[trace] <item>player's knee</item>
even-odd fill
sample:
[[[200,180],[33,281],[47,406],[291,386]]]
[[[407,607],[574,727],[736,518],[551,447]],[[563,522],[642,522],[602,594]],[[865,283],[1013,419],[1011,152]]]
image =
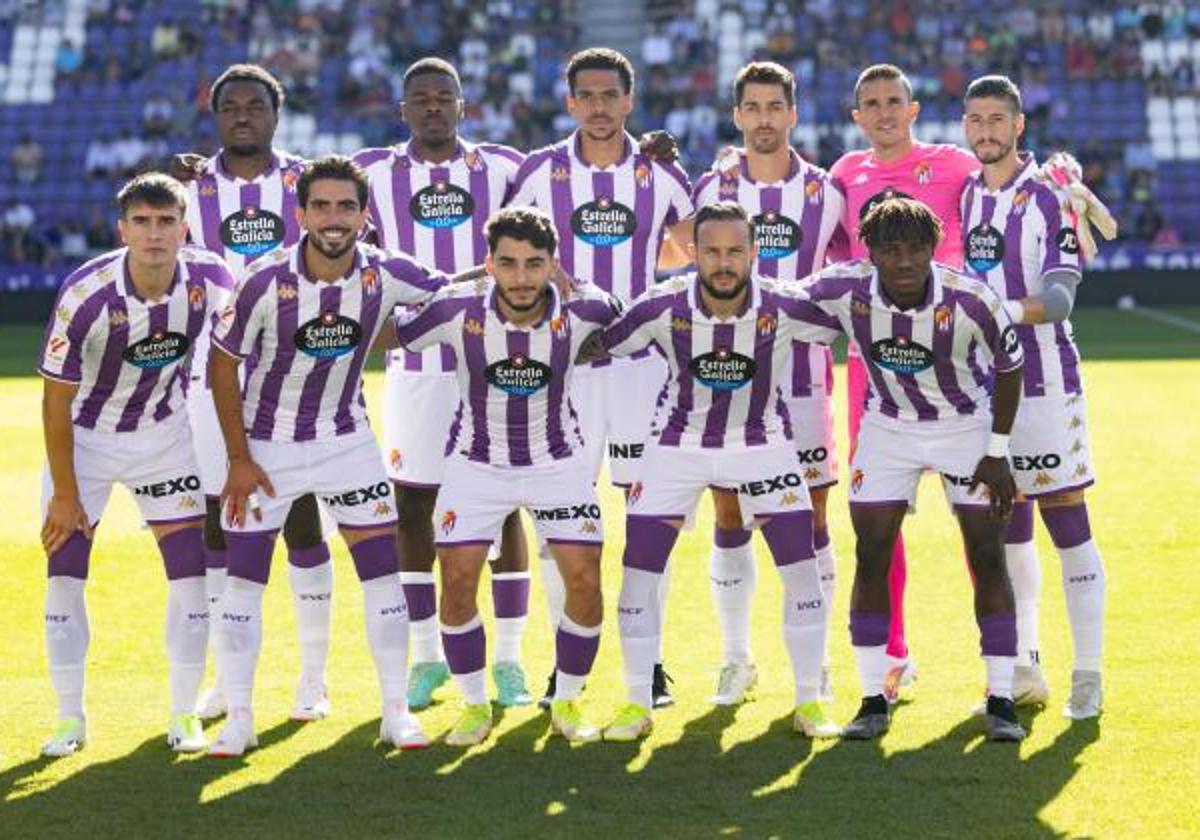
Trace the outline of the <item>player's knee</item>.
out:
[[[741,529],[744,522],[736,494],[730,491],[714,490],[713,494],[715,523],[717,528],[725,530]]]
[[[221,510],[219,497],[211,496],[206,498],[206,510],[204,524],[204,543],[206,548],[211,551],[224,551],[226,547],[224,532],[221,526]]]
[[[1067,507],[1084,504],[1085,498],[1085,491],[1082,489],[1076,489],[1052,494],[1038,498],[1039,509],[1048,509],[1060,507]]]
[[[292,505],[284,525],[283,534],[285,542],[290,549],[305,549],[312,548],[323,542],[323,537],[319,510],[315,495],[307,494],[298,498]]]
[[[432,518],[437,497],[437,488],[416,488],[394,484],[395,495],[401,530],[426,526],[432,529]]]

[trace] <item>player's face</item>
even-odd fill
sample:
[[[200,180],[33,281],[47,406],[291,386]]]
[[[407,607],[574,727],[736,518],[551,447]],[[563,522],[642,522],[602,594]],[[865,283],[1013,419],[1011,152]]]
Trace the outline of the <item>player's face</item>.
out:
[[[688,248],[697,268],[697,273],[704,289],[715,298],[723,300],[733,299],[740,295],[748,283],[755,254],[755,249],[747,223],[737,219],[729,220],[719,219],[704,222],[700,227],[696,242]]]
[[[187,229],[182,210],[174,204],[158,207],[143,203],[138,203],[129,207],[123,217],[118,220],[118,227],[122,241],[129,249],[131,260],[140,266],[151,269],[173,264],[186,237]]]
[[[454,79],[442,73],[428,73],[411,79],[405,89],[405,98],[401,105],[402,118],[409,125],[415,139],[428,146],[440,146],[457,140],[457,127],[462,114],[463,102],[460,89]]]
[[[971,149],[983,164],[994,164],[1015,154],[1017,142],[1024,129],[1024,115],[1013,111],[1011,104],[1002,99],[986,97],[968,99],[963,120],[965,136]]]
[[[237,155],[251,156],[270,150],[276,126],[277,118],[268,90],[263,83],[255,81],[233,81],[224,85],[216,105],[216,120],[220,142],[223,148]]]
[[[894,240],[881,243],[869,249],[870,259],[878,271],[880,282],[890,298],[897,303],[912,304],[919,302],[924,296],[925,284],[931,272],[933,249],[932,245],[905,240]]]
[[[574,89],[567,97],[567,109],[587,138],[598,141],[610,140],[624,130],[626,121],[632,109],[633,101],[632,92],[624,93],[619,74],[614,70],[592,70],[581,70],[576,76]]]
[[[791,130],[795,126],[797,119],[795,105],[789,105],[782,85],[749,83],[744,87],[742,101],[734,110],[734,121],[743,134],[745,148],[759,154],[772,154],[787,145]]]
[[[862,85],[859,92],[857,106],[852,112],[853,118],[875,149],[882,150],[909,142],[911,135],[911,127],[919,111],[918,103],[913,102],[900,81],[891,79],[879,79]]]
[[[297,220],[313,245],[326,258],[335,260],[344,255],[353,247],[366,218],[366,210],[359,202],[355,183],[349,180],[317,179],[310,184],[306,207],[296,209]]]
[[[496,280],[498,293],[504,302],[515,311],[526,312],[536,307],[547,294],[555,263],[552,255],[544,249],[538,248],[531,243],[509,237],[501,237],[498,241],[495,251],[487,256],[487,270]]]

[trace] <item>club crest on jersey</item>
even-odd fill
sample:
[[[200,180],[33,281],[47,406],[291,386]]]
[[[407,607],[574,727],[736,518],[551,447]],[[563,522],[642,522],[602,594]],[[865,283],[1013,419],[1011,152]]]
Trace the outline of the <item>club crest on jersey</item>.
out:
[[[476,318],[465,318],[463,330],[467,333],[476,336],[481,336],[484,332],[482,324]]]
[[[940,332],[946,332],[950,330],[953,320],[953,313],[951,309],[945,305],[941,305],[936,308],[934,312],[934,321],[936,329]]]
[[[444,535],[449,535],[455,528],[457,521],[457,513],[453,510],[448,510],[443,513],[441,518],[439,527]]]
[[[398,449],[391,449],[389,455],[389,462],[390,466],[393,470],[398,471],[403,468],[404,460],[402,454]]]
[[[484,167],[484,163],[481,155],[475,150],[469,150],[464,156],[464,161],[467,167],[473,171],[482,171]]]
[[[796,252],[802,241],[802,232],[799,226],[791,219],[774,210],[768,210],[753,217],[752,222],[754,227],[759,259],[783,259]]]
[[[439,180],[415,193],[409,202],[409,212],[415,222],[426,228],[441,229],[457,227],[470,219],[475,209],[474,199],[469,192],[444,180]]]
[[[572,213],[570,225],[574,235],[586,243],[595,247],[612,247],[620,244],[631,238],[637,230],[636,217],[630,208],[608,197],[601,196],[580,206]]]
[[[967,265],[973,270],[980,273],[985,273],[997,267],[1003,260],[1005,253],[1005,244],[1003,236],[998,230],[987,223],[981,223],[969,231],[966,240],[966,252],[965,257]]]
[[[143,369],[158,369],[178,361],[186,355],[190,342],[186,335],[174,331],[157,330],[148,337],[128,346],[123,353],[124,360],[134,366]]]
[[[724,172],[720,178],[718,190],[719,197],[723,199],[736,199],[739,191],[738,174],[738,170],[736,165]]]
[[[1023,189],[1018,191],[1014,197],[1010,211],[1010,215],[1019,216],[1023,214],[1031,198],[1031,194],[1029,190]]]
[[[651,184],[651,169],[644,163],[639,165],[635,168],[634,175],[638,187],[642,189],[648,189]]]
[[[198,311],[204,309],[206,302],[206,293],[203,285],[195,285],[190,288],[188,294],[189,303],[192,309]]]
[[[294,337],[295,346],[307,355],[320,359],[340,357],[352,351],[360,343],[362,336],[361,326],[354,320],[334,312],[326,312],[298,327]]]
[[[777,327],[777,317],[773,314],[768,313],[760,315],[757,319],[756,324],[757,332],[761,335],[766,336],[774,333]]]
[[[511,396],[528,397],[547,385],[552,377],[552,371],[550,367],[536,360],[531,359],[523,354],[514,354],[511,358],[499,360],[485,368],[485,378],[488,382]]]
[[[812,180],[805,184],[805,193],[807,201],[814,206],[820,202],[822,195],[822,186],[820,182],[816,180]]]
[[[361,277],[362,286],[366,295],[373,295],[379,292],[379,276],[377,270],[369,267],[362,272]]]
[[[904,336],[895,336],[874,341],[870,348],[870,358],[880,367],[898,374],[915,374],[927,369],[934,364],[934,354],[927,348]]]
[[[714,390],[723,391],[732,391],[742,388],[752,380],[756,369],[756,363],[753,359],[723,347],[719,347],[713,351],[693,358],[690,362],[689,367],[693,375],[699,383]]]
[[[284,188],[290,192],[295,192],[297,187],[298,179],[298,174],[294,169],[290,169],[285,171],[282,177],[282,183]]]
[[[550,321],[549,325],[552,335],[556,338],[564,338],[566,335],[567,322],[564,316],[558,314]]]

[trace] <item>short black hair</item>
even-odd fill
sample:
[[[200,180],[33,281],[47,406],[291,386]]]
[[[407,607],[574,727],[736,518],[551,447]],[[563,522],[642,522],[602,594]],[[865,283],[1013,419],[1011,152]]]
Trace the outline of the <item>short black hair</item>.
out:
[[[257,64],[242,63],[232,65],[220,74],[211,87],[209,104],[212,111],[217,112],[221,90],[229,83],[243,81],[261,83],[266,89],[275,113],[278,114],[285,100],[285,93],[282,85],[269,71]]]
[[[125,217],[129,209],[135,205],[142,204],[157,208],[173,206],[179,210],[181,222],[186,214],[188,199],[186,187],[173,177],[159,172],[152,172],[139,175],[128,182],[121,188],[116,197],[116,201],[121,216]]]
[[[635,77],[633,65],[622,53],[609,48],[595,47],[582,50],[571,56],[566,67],[566,75],[570,92],[574,95],[576,79],[579,73],[586,70],[606,70],[616,72],[619,76],[624,93],[628,94],[632,92]]]
[[[360,208],[367,208],[369,191],[367,175],[361,167],[347,156],[330,154],[304,164],[296,185],[298,203],[301,208],[306,207],[310,188],[314,181],[324,179],[354,182],[358,200]]]
[[[964,104],[972,99],[987,98],[993,98],[1003,100],[1007,102],[1015,115],[1022,112],[1022,98],[1018,87],[1008,76],[996,74],[984,76],[974,80],[968,85],[964,97]]]
[[[698,243],[701,226],[706,222],[713,221],[742,221],[747,227],[752,242],[755,236],[754,225],[745,208],[736,202],[728,201],[722,201],[703,206],[694,216],[693,241]]]
[[[870,209],[860,223],[859,239],[871,249],[886,242],[901,241],[912,241],[935,248],[942,237],[943,229],[940,221],[929,207],[916,199],[898,196],[885,199]]]
[[[532,207],[508,207],[495,212],[485,223],[485,235],[490,253],[494,253],[501,238],[509,238],[528,243],[536,249],[544,250],[553,256],[557,245],[557,236],[553,221],[545,211]]]
[[[461,90],[461,81],[457,70],[451,63],[443,59],[435,57],[427,57],[419,60],[408,67],[403,76],[402,83],[406,91],[410,81],[420,76],[435,74],[447,76],[452,79],[457,87]]]
[[[904,89],[909,100],[912,101],[913,91],[911,82],[903,71],[898,67],[892,64],[876,64],[868,67],[861,72],[855,84],[854,91],[855,107],[859,106],[861,88],[866,84],[876,81],[883,80],[898,81]]]
[[[757,61],[748,63],[736,74],[733,85],[735,107],[740,107],[745,87],[749,84],[776,84],[781,86],[786,100],[789,106],[794,106],[796,101],[796,87],[794,75],[787,68],[775,62]]]

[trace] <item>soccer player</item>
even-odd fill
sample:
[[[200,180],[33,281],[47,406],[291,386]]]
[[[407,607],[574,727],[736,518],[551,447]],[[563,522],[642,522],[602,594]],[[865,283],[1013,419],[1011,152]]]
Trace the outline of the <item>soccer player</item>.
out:
[[[754,223],[757,252],[754,274],[788,281],[805,278],[824,267],[829,242],[839,235],[845,200],[824,170],[804,162],[788,142],[797,120],[795,82],[790,71],[774,62],[753,62],[740,69],[733,83],[735,124],[743,133],[743,147],[698,180],[693,193],[697,208],[729,199],[746,208]],[[780,377],[793,435],[812,503],[814,548],[827,602],[833,603],[836,581],[836,561],[827,526],[826,507],[830,487],[838,481],[832,406],[833,374],[832,354],[828,347],[797,342]],[[713,703],[738,704],[758,680],[750,649],[750,614],[757,576],[749,531],[743,530],[735,492],[715,491],[717,519],[710,561],[711,590],[718,607],[724,645],[724,661]],[[832,699],[827,667],[822,671],[822,699]]]
[[[1025,734],[1014,714],[1012,682],[1016,656],[1016,627],[1012,590],[1003,561],[1003,536],[1015,489],[1008,462],[1008,439],[1020,397],[1022,347],[999,297],[985,284],[931,261],[942,227],[933,212],[919,200],[890,197],[870,210],[859,228],[871,258],[825,269],[808,289],[809,298],[863,348],[872,385],[851,466],[850,505],[856,536],[856,572],[850,607],[850,630],[861,678],[863,701],[854,719],[843,731],[844,738],[876,738],[890,726],[890,707],[885,695],[889,617],[888,570],[896,537],[925,469],[939,472],[958,520],[975,586],[974,603],[988,679],[987,736],[994,740],[1021,740]]]
[[[506,146],[470,143],[457,133],[464,106],[458,73],[450,63],[436,57],[413,62],[404,74],[401,116],[410,129],[412,139],[392,147],[360,151],[353,158],[367,171],[370,187],[369,215],[379,246],[405,252],[443,272],[457,274],[482,264],[487,254],[484,222],[506,202],[523,155]],[[437,599],[433,573],[434,549],[433,512],[444,469],[447,440],[459,401],[454,356],[448,345],[434,346],[419,354],[401,349],[389,354],[385,376],[383,435],[399,513],[401,548],[401,575],[409,607],[413,662],[409,682],[409,704],[414,710],[429,706],[434,691],[450,678],[441,647],[436,610]],[[501,706],[523,705],[532,701],[519,659],[528,610],[529,588],[528,557],[518,512],[505,519],[499,556],[492,564],[492,596],[498,637],[492,673]]]
[[[666,163],[640,150],[636,140],[626,132],[626,122],[633,108],[634,72],[631,63],[617,51],[594,47],[575,53],[567,63],[567,108],[579,128],[564,140],[530,154],[520,169],[510,206],[535,206],[551,214],[559,238],[558,258],[566,275],[595,284],[625,304],[653,285],[656,260],[667,228],[694,213],[687,177],[677,164]],[[610,480],[627,489],[633,480],[666,375],[661,357],[648,348],[633,357],[602,361],[577,373],[572,398],[580,414],[585,443],[584,459],[598,475],[607,440]],[[563,595],[554,560],[543,552],[542,559],[552,621],[561,616]],[[668,705],[672,702],[660,656],[655,671],[655,705]]]
[[[601,730],[585,721],[576,702],[598,650],[602,612],[600,573],[602,534],[599,506],[590,471],[582,461],[582,439],[569,391],[576,355],[584,340],[614,319],[619,304],[595,287],[582,287],[565,302],[551,282],[557,237],[550,216],[533,208],[508,208],[494,215],[487,225],[487,278],[442,289],[426,307],[398,328],[398,339],[415,351],[448,343],[459,361],[456,372],[461,402],[435,517],[442,582],[440,617],[444,650],[467,707],[445,740],[460,747],[481,743],[492,729],[492,713],[485,691],[486,640],[476,605],[478,582],[489,544],[503,519],[524,506],[558,564],[566,590],[565,607],[556,631],[556,679],[551,711],[552,729],[572,741],[598,740]]]
[[[59,724],[42,749],[46,756],[65,756],[85,744],[84,673],[90,633],[84,597],[93,536],[115,482],[128,486],[158,545],[168,580],[166,639],[170,678],[171,712],[167,744],[177,752],[201,751],[207,746],[195,706],[205,666],[209,625],[202,532],[204,501],[181,389],[191,352],[234,283],[224,262],[206,251],[184,247],[187,194],[182,184],[162,174],[148,174],[127,183],[118,194],[120,234],[125,247],[91,260],[63,281],[45,336],[39,369],[44,379],[43,418],[48,467],[44,474],[42,542],[48,558],[49,581],[45,612],[47,653],[59,707]]]
[[[968,181],[980,167],[973,155],[953,145],[921,143],[915,139],[912,127],[920,111],[919,103],[913,100],[911,83],[899,68],[884,63],[866,68],[855,83],[853,119],[872,145],[869,150],[849,152],[832,165],[830,173],[847,199],[843,220],[851,259],[867,259],[867,249],[859,235],[860,225],[868,210],[885,197],[895,195],[914,198],[929,206],[943,223],[945,234],[936,245],[934,259],[954,269],[962,266],[960,199]],[[888,646],[890,665],[885,694],[894,703],[900,687],[915,679],[916,666],[909,656],[904,629],[903,599],[906,582],[906,560],[902,537],[898,537],[889,574],[891,606]],[[857,440],[869,384],[860,349],[852,339],[847,364],[849,430],[852,454]]]
[[[234,757],[257,745],[251,707],[255,666],[261,645],[262,600],[276,534],[295,498],[316,492],[339,524],[363,586],[367,634],[382,693],[381,740],[405,749],[429,743],[406,704],[407,610],[399,577],[395,504],[383,462],[365,413],[360,379],[367,352],[396,305],[420,303],[445,281],[404,256],[356,241],[367,216],[367,180],[361,169],[346,157],[328,156],[306,165],[297,182],[297,220],[305,234],[296,246],[279,249],[253,265],[215,328],[210,366],[214,397],[229,457],[229,474],[222,493],[229,550],[227,583],[217,609],[216,650],[224,678],[229,712],[226,726],[209,752]],[[246,378],[244,399],[238,384],[238,365],[253,352],[258,362]]]
[[[603,735],[610,740],[635,740],[652,730],[652,672],[662,633],[663,614],[657,592],[680,528],[689,523],[704,489],[715,486],[736,492],[743,528],[760,526],[783,583],[782,630],[793,668],[796,701],[793,722],[795,729],[809,737],[835,737],[840,730],[828,719],[819,696],[828,611],[813,550],[813,519],[802,467],[791,440],[787,414],[779,409],[781,379],[796,339],[837,336],[832,320],[801,299],[796,286],[786,293],[778,283],[752,274],[757,249],[749,216],[743,207],[728,201],[703,206],[696,214],[691,254],[697,273],[669,280],[645,292],[601,337],[610,354],[629,354],[655,344],[665,353],[670,372],[659,434],[648,447],[628,499],[623,577],[618,612],[629,700]],[[799,317],[805,313],[817,326]]]
[[[285,94],[281,84],[269,73],[258,65],[238,64],[228,67],[212,84],[210,101],[222,149],[208,160],[188,155],[176,159],[173,169],[188,179],[189,198],[188,219],[192,241],[223,257],[239,279],[252,261],[298,241],[301,231],[296,221],[296,184],[303,160],[271,146]],[[316,499],[310,493],[297,499],[283,527],[300,645],[302,666],[292,718],[309,721],[325,717],[330,711],[325,673],[329,647],[333,576],[329,550],[322,534]],[[188,383],[188,410],[197,444],[208,515],[205,530],[210,605],[215,605],[223,588],[226,574],[226,546],[221,528],[218,497],[226,475],[227,459],[207,379],[208,335],[197,348],[192,382]],[[219,669],[213,686],[200,703],[199,712],[204,719],[219,717],[227,710]]]
[[[1091,535],[1084,490],[1094,482],[1078,353],[1068,319],[1080,279],[1080,245],[1071,212],[1056,188],[1042,175],[1031,153],[1017,151],[1024,124],[1019,89],[1005,76],[985,76],[972,82],[966,91],[964,127],[968,143],[984,169],[969,185],[963,198],[965,266],[1004,298],[1024,351],[1023,396],[1013,429],[1011,447],[1017,488],[1025,499],[1016,502],[1006,536],[1006,560],[1015,595],[1019,660],[1013,679],[1016,703],[1043,704],[1049,696],[1038,653],[1038,602],[1041,585],[1041,569],[1033,540],[1033,499],[1062,562],[1062,580],[1075,648],[1072,690],[1063,710],[1066,718],[1094,718],[1101,712],[1101,665],[1105,596],[1105,567]]]

